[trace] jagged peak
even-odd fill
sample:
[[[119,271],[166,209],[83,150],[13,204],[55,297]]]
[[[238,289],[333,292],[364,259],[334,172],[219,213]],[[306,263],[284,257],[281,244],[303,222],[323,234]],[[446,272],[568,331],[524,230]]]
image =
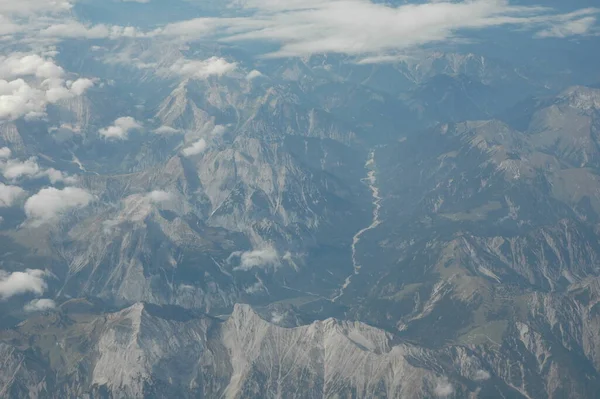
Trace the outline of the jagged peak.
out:
[[[294,327],[282,327],[263,318],[249,304],[236,304],[228,321],[240,327],[245,326],[254,326],[257,324],[267,327],[279,328],[304,331],[308,335],[315,335],[320,336],[330,342],[336,342],[341,339],[350,341],[354,345],[363,350],[378,353],[388,353],[392,348],[392,336],[388,332],[357,321],[342,321],[334,318],[330,318],[320,321],[315,321],[311,324]]]

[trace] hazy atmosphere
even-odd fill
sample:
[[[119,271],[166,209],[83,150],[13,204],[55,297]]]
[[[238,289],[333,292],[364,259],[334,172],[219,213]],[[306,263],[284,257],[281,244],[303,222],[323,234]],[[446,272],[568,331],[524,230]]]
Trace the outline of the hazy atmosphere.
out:
[[[600,20],[600,1],[591,0],[0,0],[0,398],[225,398],[229,399],[412,398],[596,398],[600,389]]]

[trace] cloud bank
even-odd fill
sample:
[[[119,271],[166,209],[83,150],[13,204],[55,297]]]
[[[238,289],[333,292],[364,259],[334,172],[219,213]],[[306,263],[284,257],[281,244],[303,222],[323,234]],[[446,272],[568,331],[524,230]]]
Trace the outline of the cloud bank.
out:
[[[0,4],[0,36],[25,32],[26,42],[53,43],[65,39],[78,39],[161,38],[175,42],[214,39],[233,42],[253,41],[272,42],[280,48],[266,56],[273,57],[298,57],[326,53],[339,53],[374,60],[383,60],[382,56],[397,55],[428,44],[458,40],[467,37],[469,31],[500,27],[516,30],[529,30],[538,38],[556,37],[561,38],[598,32],[596,25],[600,9],[588,8],[565,14],[560,14],[547,7],[539,6],[514,5],[510,0],[442,0],[396,5],[368,0],[230,0],[226,5],[228,17],[197,18],[176,22],[145,32],[135,27],[116,26],[103,24],[91,25],[78,22],[69,11],[74,3],[70,1],[54,1],[26,0],[18,2],[2,0]],[[177,60],[169,71],[156,72],[184,75],[188,77],[203,79],[207,76],[222,76],[236,68],[236,64],[214,57],[208,60]],[[150,0],[130,0],[144,3]]]
[[[407,4],[396,6],[364,0],[315,0],[299,1],[247,0],[234,2],[232,7],[247,15],[235,18],[201,18],[169,24],[151,34],[189,40],[214,36],[226,41],[263,41],[276,43],[281,47],[267,57],[300,57],[314,54],[339,53],[355,56],[368,56],[392,54],[407,51],[423,45],[460,39],[469,31],[501,26],[521,30],[531,30],[538,33],[538,37],[563,37],[586,34],[592,30],[600,10],[590,8],[567,14],[556,14],[549,8],[513,5],[507,0],[436,1],[417,4]]]
[[[0,120],[14,120],[22,117],[31,118],[41,117],[45,115],[47,105],[82,95],[88,89],[93,86],[93,81],[86,78],[80,78],[74,81],[67,79],[65,71],[52,60],[36,54],[13,53],[7,56],[0,56]]]

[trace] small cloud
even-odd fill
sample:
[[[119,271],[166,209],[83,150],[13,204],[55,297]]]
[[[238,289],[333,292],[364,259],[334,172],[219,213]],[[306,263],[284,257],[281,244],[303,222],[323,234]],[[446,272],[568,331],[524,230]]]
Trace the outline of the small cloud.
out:
[[[157,204],[168,202],[173,200],[174,199],[174,195],[173,194],[166,191],[159,190],[155,190],[147,194],[146,198],[152,202],[152,203]]]
[[[39,312],[44,311],[51,310],[56,308],[56,304],[53,300],[49,299],[35,299],[26,304],[24,308],[25,312]]]
[[[24,161],[14,160],[10,160],[1,166],[3,176],[8,179],[12,180],[16,180],[22,177],[32,177],[37,175],[40,173],[41,169],[37,163],[36,158],[32,157]]]
[[[53,168],[45,169],[39,166],[35,157],[32,157],[24,161],[14,160],[9,160],[4,163],[0,163],[0,170],[5,178],[15,181],[24,178],[40,178],[47,177],[53,185],[58,182],[69,184],[74,184],[78,179]]]
[[[217,18],[201,18],[203,17],[166,24],[166,26],[159,28],[150,33],[149,36],[161,36],[171,38],[171,39],[176,38],[187,40],[194,40],[205,35],[214,33],[214,30],[219,27],[223,27],[223,21],[221,21]]]
[[[250,295],[265,291],[265,289],[262,283],[259,281],[244,289],[245,292]]]
[[[403,55],[397,54],[399,55],[380,55],[372,56],[361,59],[356,62],[360,65],[377,64],[394,63],[405,61],[411,59],[409,56]]]
[[[46,271],[40,270],[27,269],[25,272],[15,272],[9,273],[0,269],[0,300],[5,300],[17,295],[31,293],[37,295],[42,295],[47,288],[47,284],[44,279],[49,275]]]
[[[593,28],[597,21],[595,17],[590,16],[582,18],[558,23],[551,27],[537,33],[536,36],[540,38],[564,38],[579,35],[585,35]]]
[[[207,146],[207,141],[203,138],[201,138],[189,146],[182,150],[183,155],[187,157],[197,155],[202,153],[206,150]]]
[[[36,224],[40,224],[55,220],[68,211],[73,209],[82,208],[86,206],[93,200],[93,196],[87,191],[81,188],[67,187],[61,190],[51,187],[42,189],[36,194],[30,197],[25,203],[25,212],[29,220]]]
[[[271,323],[276,324],[278,324],[282,322],[285,316],[285,314],[274,311],[271,314]]]
[[[253,70],[246,75],[246,79],[250,81],[260,77],[264,75],[259,71],[257,70]]]
[[[449,382],[447,378],[445,378],[440,381],[439,381],[434,390],[434,394],[438,397],[444,398],[448,397],[454,393],[454,386]]]
[[[222,125],[217,125],[212,129],[211,134],[214,137],[218,136],[222,136],[226,131],[226,127]]]
[[[25,196],[26,192],[22,188],[15,186],[6,185],[0,182],[0,207],[10,207],[14,204],[21,198]]]
[[[107,139],[114,139],[123,140],[127,139],[129,132],[135,130],[143,128],[142,124],[137,121],[133,118],[128,116],[119,118],[115,121],[113,125],[99,130],[100,135]]]
[[[197,79],[206,79],[212,76],[221,76],[229,74],[237,69],[237,64],[229,62],[223,58],[214,56],[206,60],[199,60],[179,59],[167,70],[162,71],[162,74],[173,74],[188,78]]]
[[[160,126],[160,127],[152,131],[154,132],[154,133],[163,135],[167,135],[178,134],[182,132],[180,129],[178,129],[168,126]]]
[[[77,177],[70,176],[63,172],[52,168],[50,168],[42,172],[38,175],[43,176],[47,176],[52,184],[61,183],[70,184],[74,184],[78,181]]]
[[[90,79],[86,78],[80,78],[75,81],[71,83],[68,85],[72,93],[76,95],[77,96],[79,96],[83,94],[90,88],[94,86],[94,81]]]
[[[96,25],[86,25],[74,20],[63,23],[51,25],[41,31],[40,34],[42,37],[66,39],[66,38],[83,39],[109,39],[128,38],[141,37],[145,35],[133,27],[125,27],[121,26],[100,24]]]
[[[473,380],[478,381],[484,381],[490,379],[491,376],[489,372],[485,370],[481,369],[476,371],[473,377]]]
[[[0,148],[0,159],[7,159],[11,158],[12,154],[12,151],[7,147],[4,147]]]
[[[277,251],[271,246],[266,246],[266,247],[249,251],[232,253],[229,258],[230,262],[234,258],[239,258],[239,265],[233,269],[235,270],[247,271],[253,268],[261,268],[279,265],[280,261]]]

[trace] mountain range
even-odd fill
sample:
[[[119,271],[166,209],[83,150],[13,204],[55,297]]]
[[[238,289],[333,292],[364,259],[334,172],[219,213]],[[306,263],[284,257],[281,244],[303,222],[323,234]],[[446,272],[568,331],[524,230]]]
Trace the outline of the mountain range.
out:
[[[599,12],[587,1],[536,7],[530,2],[423,2],[317,1],[306,6],[256,0],[221,2],[99,2],[84,0],[63,9],[10,8],[0,2],[0,17],[21,27],[0,44],[0,398],[497,398],[593,398],[600,387],[600,97],[598,61],[589,49],[599,44],[591,19]],[[468,24],[431,31],[416,25],[410,41],[378,12],[401,17],[410,11],[474,5],[491,14]],[[348,29],[360,46],[382,42],[378,49],[348,47],[337,33],[347,19],[363,22],[364,35]],[[384,38],[357,14],[342,14],[335,6],[359,7],[381,17],[381,26],[394,40]],[[339,20],[318,18],[332,7],[340,12]],[[306,29],[307,23],[327,36],[322,42]],[[19,25],[29,16],[34,34]],[[504,32],[499,26],[507,23],[521,28]],[[459,35],[464,29],[473,31],[469,41]]]

